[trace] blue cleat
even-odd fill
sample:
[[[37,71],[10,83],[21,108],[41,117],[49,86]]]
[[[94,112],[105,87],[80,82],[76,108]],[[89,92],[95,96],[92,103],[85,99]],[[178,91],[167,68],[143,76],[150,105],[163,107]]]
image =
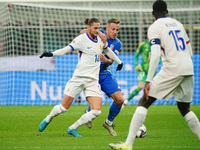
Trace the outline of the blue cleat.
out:
[[[76,129],[72,129],[68,128],[67,131],[67,133],[74,136],[75,137],[82,137],[77,131]]]
[[[49,122],[46,121],[46,117],[40,124],[39,127],[39,131],[41,132],[46,128],[49,123]]]

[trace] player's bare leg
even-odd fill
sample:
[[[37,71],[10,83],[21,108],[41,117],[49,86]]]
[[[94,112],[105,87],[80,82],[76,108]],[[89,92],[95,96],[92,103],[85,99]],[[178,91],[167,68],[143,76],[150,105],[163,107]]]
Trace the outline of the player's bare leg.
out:
[[[197,117],[194,113],[195,112],[190,111],[190,103],[187,103],[177,102],[177,105],[181,114],[185,119],[188,125],[192,131],[199,139],[200,141],[200,123]]]

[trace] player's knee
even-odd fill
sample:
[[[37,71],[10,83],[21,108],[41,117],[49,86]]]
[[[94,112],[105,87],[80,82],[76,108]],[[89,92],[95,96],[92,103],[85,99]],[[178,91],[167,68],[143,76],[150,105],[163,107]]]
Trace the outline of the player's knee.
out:
[[[148,101],[147,99],[146,99],[144,95],[143,96],[139,101],[138,106],[142,106],[148,109],[150,107],[148,106],[152,106],[150,105],[157,99],[152,97],[149,97]]]
[[[124,102],[124,100],[122,96],[110,96],[113,98],[114,102],[117,106],[122,106],[122,105]]]
[[[144,85],[139,85],[138,87],[141,89],[145,88],[144,87]]]
[[[91,110],[92,115],[93,113],[94,118],[98,117],[101,113],[101,110]]]
[[[139,82],[138,87],[141,89],[143,89],[145,84],[143,83],[145,82]]]
[[[180,112],[182,116],[185,116],[190,110],[190,104],[188,103],[177,102],[177,105]]]
[[[124,99],[122,98],[123,99],[119,99],[113,102],[118,106],[122,106],[123,102],[124,104]]]

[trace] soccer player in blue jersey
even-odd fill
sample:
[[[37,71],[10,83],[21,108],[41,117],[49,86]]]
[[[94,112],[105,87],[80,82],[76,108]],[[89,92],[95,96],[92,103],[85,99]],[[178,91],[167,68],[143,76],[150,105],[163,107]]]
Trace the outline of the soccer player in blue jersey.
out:
[[[119,113],[121,109],[121,107],[124,101],[121,91],[121,90],[115,78],[112,74],[110,70],[109,71],[109,66],[112,65],[113,61],[113,60],[106,55],[105,54],[101,54],[100,57],[101,63],[100,68],[99,79],[99,83],[101,86],[101,90],[105,92],[108,97],[112,97],[112,98],[114,101],[111,106],[109,110],[109,114],[108,114],[107,118],[103,124],[104,127],[109,131],[110,135],[114,136],[118,136],[117,135],[114,129],[113,121],[115,118]],[[104,31],[100,29],[99,36],[103,39],[106,34],[108,46],[116,55],[118,55],[122,45],[120,41],[117,37],[117,35],[119,31],[120,25],[120,21],[116,19],[112,18],[109,21],[108,19],[108,24],[106,28],[106,31]],[[90,129],[92,126],[92,122],[86,124]],[[90,111],[90,105],[86,110],[86,112]],[[82,30],[81,33],[86,32]]]

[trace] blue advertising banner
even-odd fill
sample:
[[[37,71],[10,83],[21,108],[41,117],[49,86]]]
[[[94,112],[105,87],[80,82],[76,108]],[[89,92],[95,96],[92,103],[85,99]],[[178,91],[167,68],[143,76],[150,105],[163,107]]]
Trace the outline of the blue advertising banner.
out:
[[[0,86],[2,90],[1,89],[0,96],[0,105],[52,105],[60,103],[62,99],[65,86],[67,82],[72,76],[77,62],[70,63],[69,60],[74,59],[77,61],[77,55],[67,55],[60,57],[55,57],[55,71],[18,71],[0,72],[0,78],[2,81]],[[128,96],[138,84],[137,79],[137,73],[135,70],[134,62],[133,61],[134,55],[129,54],[125,55],[126,54],[122,54],[118,56],[123,60],[124,64],[122,71],[116,72],[115,70],[117,65],[115,62],[110,68],[112,72],[116,78],[121,88],[124,99],[126,99]],[[198,93],[200,87],[198,83],[200,82],[199,69],[200,65],[194,62],[198,62],[199,55],[195,54],[193,59],[194,63],[195,77],[195,81],[194,98],[191,104],[200,104],[199,95],[199,91]],[[79,100],[81,100],[81,104],[88,104],[84,97],[84,93],[80,93],[76,98],[73,103],[74,105]],[[170,99],[167,103],[165,100],[157,100],[155,104],[176,104],[176,101],[174,99]],[[143,93],[142,89],[139,94],[134,97],[130,102],[130,104],[137,104],[139,100]],[[110,104],[113,102],[112,98],[108,98],[102,91],[103,99],[103,104]],[[158,70],[161,68],[162,64],[159,64]]]

